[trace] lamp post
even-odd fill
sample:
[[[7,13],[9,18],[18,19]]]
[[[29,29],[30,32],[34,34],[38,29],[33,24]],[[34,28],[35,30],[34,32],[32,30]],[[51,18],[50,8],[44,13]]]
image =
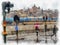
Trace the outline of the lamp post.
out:
[[[47,37],[46,33],[47,29],[47,25],[46,22],[48,17],[47,16],[43,16],[43,20],[45,23],[45,36],[46,38],[45,43],[47,43],[47,38],[46,35]]]
[[[6,34],[7,36],[6,27],[6,23],[5,18],[7,17],[5,17],[7,12],[6,11],[7,9],[8,13],[10,12],[10,8],[13,7],[13,6],[14,5],[9,2],[2,2],[2,8],[3,20],[3,27],[4,31],[3,31],[4,43],[6,43]]]
[[[3,25],[3,27],[4,31],[3,31],[4,43],[6,43],[6,38],[7,34],[6,29],[6,22],[4,20]]]

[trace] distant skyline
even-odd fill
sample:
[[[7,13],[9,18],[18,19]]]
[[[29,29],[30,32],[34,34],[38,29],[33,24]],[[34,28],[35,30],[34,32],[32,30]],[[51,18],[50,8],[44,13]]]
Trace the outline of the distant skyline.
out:
[[[9,1],[14,4],[14,7],[10,10],[17,10],[25,8],[26,9],[27,8],[31,8],[35,3],[36,6],[40,6],[41,9],[58,9],[60,12],[59,8],[60,10],[60,4],[59,6],[60,2],[59,0],[0,0],[0,13],[1,11],[0,15],[2,15],[2,4],[1,6],[2,2],[6,1],[5,2]]]

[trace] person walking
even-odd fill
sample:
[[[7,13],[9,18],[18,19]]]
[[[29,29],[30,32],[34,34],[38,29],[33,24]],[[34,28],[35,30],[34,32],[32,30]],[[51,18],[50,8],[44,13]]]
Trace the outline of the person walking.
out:
[[[37,39],[36,42],[39,42],[38,37],[39,28],[39,24],[37,23],[35,23],[35,27]]]

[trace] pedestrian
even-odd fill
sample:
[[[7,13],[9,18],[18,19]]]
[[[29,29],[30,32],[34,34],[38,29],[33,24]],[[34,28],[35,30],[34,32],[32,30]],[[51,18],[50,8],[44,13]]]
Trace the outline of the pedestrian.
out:
[[[53,35],[52,36],[56,35],[54,36],[56,36],[57,30],[58,30],[55,24],[53,30]]]
[[[37,23],[35,23],[35,25],[36,35],[38,35],[39,28],[39,24]]]

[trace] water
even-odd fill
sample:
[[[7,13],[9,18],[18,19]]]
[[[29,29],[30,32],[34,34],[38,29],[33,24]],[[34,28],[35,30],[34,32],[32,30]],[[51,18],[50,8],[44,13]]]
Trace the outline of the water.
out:
[[[20,18],[20,22],[28,21],[32,21],[33,19],[33,21],[40,20],[38,21],[43,21],[43,18],[30,18],[26,17],[24,18]],[[6,21],[13,22],[15,20],[12,18],[6,18]],[[57,18],[53,18],[54,21],[57,21]],[[51,18],[48,18],[47,21],[52,20]]]

